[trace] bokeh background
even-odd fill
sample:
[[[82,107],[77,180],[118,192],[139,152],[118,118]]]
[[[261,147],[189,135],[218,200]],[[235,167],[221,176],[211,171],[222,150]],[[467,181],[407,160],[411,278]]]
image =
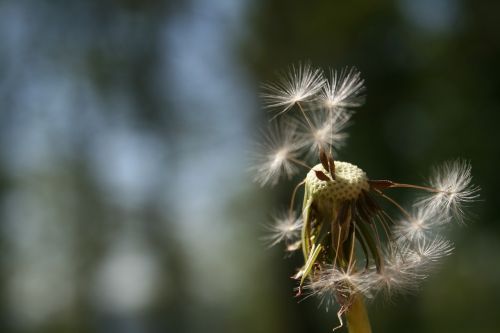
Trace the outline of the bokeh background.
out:
[[[348,143],[340,157],[360,165],[373,177],[421,183],[433,165],[459,156],[472,161],[475,182],[482,187],[482,201],[473,206],[474,218],[465,226],[454,226],[447,235],[455,241],[456,251],[415,295],[369,303],[374,332],[500,332],[500,220],[499,216],[500,116],[500,2],[491,0],[305,1],[269,0],[114,1],[110,0],[60,1],[20,1],[0,1],[0,332],[328,332],[337,324],[335,311],[326,312],[314,298],[299,302],[294,297],[292,275],[301,258],[283,259],[281,248],[267,249],[261,240],[271,213],[286,204],[292,184],[260,189],[251,180],[249,151],[269,117],[258,98],[260,82],[273,80],[275,72],[304,59],[324,68],[357,65],[366,81],[368,102],[355,116]]]

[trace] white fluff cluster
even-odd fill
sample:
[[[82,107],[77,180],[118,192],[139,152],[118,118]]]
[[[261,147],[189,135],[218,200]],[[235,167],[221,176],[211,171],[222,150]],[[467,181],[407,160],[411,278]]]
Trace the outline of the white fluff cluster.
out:
[[[416,206],[410,215],[402,219],[396,224],[394,225],[393,230],[395,234],[402,238],[406,238],[410,240],[418,240],[433,237],[436,231],[451,221],[450,216],[425,206]]]
[[[300,236],[300,231],[302,227],[303,223],[301,217],[297,217],[294,212],[285,211],[278,214],[273,217],[273,224],[269,225],[266,225],[266,229],[268,230],[269,234],[264,240],[268,242],[270,247],[274,246],[281,242],[285,242],[288,246],[292,246],[294,242],[298,240]]]
[[[306,186],[309,190],[313,194],[324,201],[353,200],[359,197],[362,192],[369,190],[369,186],[365,172],[357,166],[347,162],[335,161],[335,180],[329,181],[323,181],[317,178],[315,172],[320,171],[325,173],[327,172],[320,163],[315,166],[306,174]]]
[[[437,214],[451,215],[456,221],[463,221],[465,214],[464,207],[465,205],[478,199],[479,195],[479,187],[472,184],[471,166],[467,161],[461,160],[447,161],[442,165],[434,168],[432,176],[429,182],[430,187],[435,188],[437,191],[423,198],[418,204],[428,210]]]
[[[298,133],[303,147],[308,148],[308,157],[315,156],[320,149],[327,150],[331,148],[335,151],[343,147],[348,136],[345,130],[350,124],[350,120],[351,114],[344,111],[332,111],[326,112],[323,110],[319,110],[312,112],[310,112],[308,117],[309,123],[306,120],[302,119],[298,122]]]
[[[315,96],[322,88],[325,83],[322,71],[319,69],[314,69],[308,64],[300,64],[297,66],[292,66],[289,71],[283,74],[277,83],[271,83],[263,85],[264,92],[261,95],[266,106],[270,108],[281,108],[279,113],[283,113],[293,107],[296,103],[306,101],[314,100]]]
[[[411,293],[418,290],[420,282],[428,277],[430,272],[434,269],[439,260],[451,254],[453,250],[453,243],[439,236],[432,239],[421,239],[414,242],[400,241],[389,244],[384,252],[384,265],[380,271],[375,265],[362,268],[351,265],[348,269],[342,269],[336,266],[330,265],[310,279],[305,287],[309,295],[318,295],[321,299],[348,298],[355,294],[361,294],[368,298],[372,298],[381,292],[387,298],[399,294]]]
[[[255,155],[255,165],[253,168],[256,172],[254,180],[262,186],[269,184],[276,185],[280,177],[284,175],[290,179],[298,170],[296,159],[299,157],[302,144],[298,137],[295,124],[287,121],[276,121],[271,123],[267,132],[264,137],[264,141],[260,146]]]
[[[343,146],[348,136],[344,131],[348,126],[352,114],[351,109],[362,105],[364,98],[362,94],[364,88],[360,73],[354,68],[344,70],[339,73],[332,71],[329,79],[325,79],[323,73],[320,69],[314,69],[308,64],[291,67],[289,71],[283,74],[278,82],[263,85],[262,97],[266,107],[276,111],[276,115],[281,115],[296,106],[301,110],[304,117],[299,119],[293,117],[277,119],[273,119],[272,124],[264,138],[264,143],[258,150],[254,169],[257,173],[255,179],[261,186],[268,185],[275,185],[281,176],[286,175],[289,179],[295,172],[295,166],[303,164],[321,149],[335,151]]]
[[[330,75],[329,80],[326,81],[321,93],[320,100],[321,104],[327,108],[332,109],[343,109],[363,106],[364,100],[364,82],[359,71],[354,68],[346,68],[339,72],[330,69]]]

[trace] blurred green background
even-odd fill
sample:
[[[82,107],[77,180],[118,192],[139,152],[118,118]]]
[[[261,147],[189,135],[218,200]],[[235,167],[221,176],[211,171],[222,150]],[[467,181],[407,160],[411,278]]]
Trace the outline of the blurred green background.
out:
[[[421,183],[434,164],[461,156],[472,161],[475,182],[482,187],[482,201],[473,206],[473,220],[466,226],[455,226],[447,236],[455,241],[456,251],[415,295],[369,303],[374,332],[500,332],[500,221],[499,217],[500,113],[500,3],[496,1],[435,0],[363,1],[210,0],[172,1],[0,1],[0,332],[330,332],[337,323],[335,311],[327,312],[312,298],[300,302],[294,297],[292,276],[301,258],[284,259],[280,248],[267,249],[261,240],[270,214],[287,203],[292,184],[284,183],[273,189],[259,189],[251,180],[249,153],[269,115],[258,100],[259,83],[275,79],[274,72],[305,59],[318,66],[338,68],[354,65],[361,70],[367,86],[367,104],[356,113],[347,146],[339,157],[361,166],[371,177]]]

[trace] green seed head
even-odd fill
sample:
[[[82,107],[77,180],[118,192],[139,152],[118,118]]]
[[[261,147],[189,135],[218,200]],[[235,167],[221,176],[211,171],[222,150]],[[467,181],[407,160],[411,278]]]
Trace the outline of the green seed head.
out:
[[[364,171],[355,165],[345,162],[335,161],[335,178],[332,180],[321,180],[316,176],[316,171],[320,171],[328,176],[328,173],[321,164],[314,166],[311,171],[307,174],[305,182],[306,190],[313,200],[319,203],[325,203],[329,202],[332,204],[343,201],[357,199],[361,194],[363,190],[368,191],[369,187],[368,180]]]

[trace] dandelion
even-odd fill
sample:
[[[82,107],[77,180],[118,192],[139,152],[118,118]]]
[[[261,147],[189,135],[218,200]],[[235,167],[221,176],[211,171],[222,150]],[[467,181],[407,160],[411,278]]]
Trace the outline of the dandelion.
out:
[[[274,93],[265,96],[268,106],[284,107],[282,113],[298,103],[301,121],[297,122],[290,113],[274,121],[260,155],[260,162],[255,168],[257,172],[256,182],[275,185],[282,174],[289,177],[304,169],[305,176],[292,192],[288,214],[279,215],[270,227],[269,241],[272,246],[284,241],[288,250],[301,249],[304,262],[293,277],[298,280],[297,295],[318,295],[327,306],[336,305],[340,328],[345,318],[350,333],[372,332],[363,300],[382,294],[387,296],[415,291],[441,259],[451,254],[454,246],[437,232],[452,220],[462,221],[465,216],[465,206],[478,198],[478,187],[473,185],[470,164],[463,161],[448,162],[435,169],[428,186],[414,185],[396,181],[371,179],[363,169],[349,162],[335,160],[334,155],[347,136],[344,132],[352,113],[348,109],[362,105],[364,84],[359,72],[354,69],[331,73],[330,81],[322,81],[319,71],[307,67],[292,68],[284,83],[269,86]],[[414,204],[412,209],[407,209],[391,196],[395,189],[406,189],[428,194]],[[295,199],[301,187],[304,195],[300,209]],[[310,168],[303,158],[314,156],[317,164]],[[293,213],[298,207],[302,213],[300,218]]]

